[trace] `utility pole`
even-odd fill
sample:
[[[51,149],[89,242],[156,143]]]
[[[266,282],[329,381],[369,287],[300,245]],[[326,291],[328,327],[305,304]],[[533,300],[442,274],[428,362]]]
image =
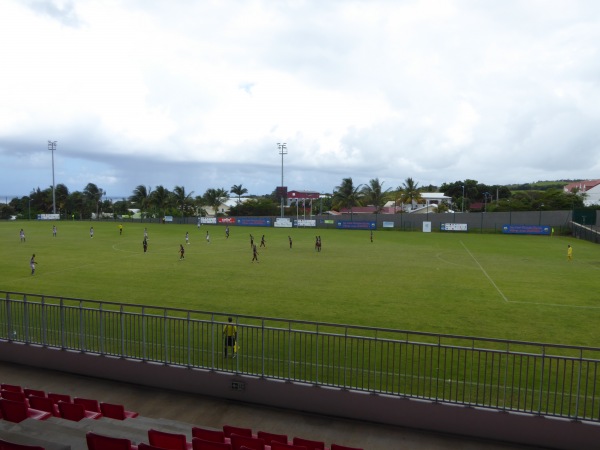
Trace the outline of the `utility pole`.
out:
[[[280,192],[281,198],[281,216],[283,219],[284,215],[284,194],[283,196],[284,188],[284,173],[283,169],[284,165],[283,166],[284,157],[287,153],[287,150],[286,143],[278,143],[279,154],[280,154],[282,159],[281,168],[281,188]]]
[[[56,209],[55,190],[55,186],[54,165],[54,151],[56,150],[57,142],[58,141],[48,141],[48,148],[52,153],[52,188],[53,202],[53,214],[56,214]]]

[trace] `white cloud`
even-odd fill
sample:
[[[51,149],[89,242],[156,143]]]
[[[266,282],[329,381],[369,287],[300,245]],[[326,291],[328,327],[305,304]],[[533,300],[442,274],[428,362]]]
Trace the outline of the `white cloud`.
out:
[[[331,190],[347,175],[362,183],[377,176],[393,187],[409,176],[424,184],[471,178],[490,184],[561,178],[598,178],[600,149],[598,144],[600,3],[585,1],[512,1],[491,3],[463,0],[288,2],[247,1],[131,2],[88,0],[65,2],[49,1],[5,2],[0,6],[0,40],[11,45],[0,46],[3,82],[0,86],[0,166],[17,169],[0,178],[0,193],[25,195],[32,186],[48,186],[46,140],[58,140],[57,169],[66,171],[71,189],[81,189],[91,181],[118,195],[128,195],[136,185],[181,184],[199,193],[210,187],[227,187],[241,183],[257,194],[271,192],[280,182],[280,160],[276,142],[287,142],[289,153],[285,158],[286,182],[291,188]]]

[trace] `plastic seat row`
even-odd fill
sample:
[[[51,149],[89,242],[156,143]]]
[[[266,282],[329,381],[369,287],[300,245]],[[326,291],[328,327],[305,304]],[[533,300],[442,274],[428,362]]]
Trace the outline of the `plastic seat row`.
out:
[[[328,450],[323,442],[304,439],[296,437],[290,442],[286,435],[263,432],[259,432],[254,436],[251,429],[229,426],[225,425],[222,431],[196,427],[192,427],[192,441],[188,442],[185,434],[171,433],[152,429],[148,430],[148,444],[142,443],[137,446],[138,450],[153,450],[157,449],[176,450],[319,450]],[[130,450],[136,448],[129,440],[120,438],[111,438],[107,436],[101,436],[91,432],[87,433],[88,450]],[[331,444],[331,450],[363,450],[356,448],[335,444]]]
[[[93,418],[98,418],[102,416],[119,420],[124,420],[128,418],[134,418],[138,416],[137,412],[125,410],[124,405],[101,402],[97,400],[77,397],[73,399],[67,394],[51,393],[47,394],[42,390],[23,388],[17,385],[4,384],[0,384],[0,398],[25,403],[28,407],[50,413],[56,417],[70,418],[70,420],[80,420],[84,417]],[[60,401],[69,404],[81,405],[84,410],[82,414],[79,406],[75,407],[65,406],[63,408],[69,417],[64,417],[59,408]],[[74,419],[70,417],[81,417],[78,419]]]

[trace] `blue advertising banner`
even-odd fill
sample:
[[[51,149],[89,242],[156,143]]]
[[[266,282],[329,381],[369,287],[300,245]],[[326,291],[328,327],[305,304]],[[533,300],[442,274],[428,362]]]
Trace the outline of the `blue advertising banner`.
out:
[[[243,218],[237,218],[237,225],[240,226],[255,226],[270,227],[271,225],[271,219],[267,218],[258,218],[247,217]]]
[[[368,229],[372,230],[376,229],[376,222],[372,221],[336,221],[336,227],[339,229],[361,229],[363,230]]]
[[[548,226],[534,225],[503,225],[502,230],[503,234],[519,234],[542,235],[551,235],[552,227]]]

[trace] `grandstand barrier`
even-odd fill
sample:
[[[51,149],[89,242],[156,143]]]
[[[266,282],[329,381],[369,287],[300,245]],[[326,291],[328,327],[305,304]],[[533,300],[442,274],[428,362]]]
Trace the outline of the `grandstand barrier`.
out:
[[[490,439],[557,448],[591,448],[588,443],[600,441],[600,349],[445,335],[247,316],[234,316],[239,338],[238,358],[224,358],[223,328],[228,316],[219,313],[161,308],[7,292],[3,291],[0,298],[0,358],[6,361],[138,384],[317,413]]]

